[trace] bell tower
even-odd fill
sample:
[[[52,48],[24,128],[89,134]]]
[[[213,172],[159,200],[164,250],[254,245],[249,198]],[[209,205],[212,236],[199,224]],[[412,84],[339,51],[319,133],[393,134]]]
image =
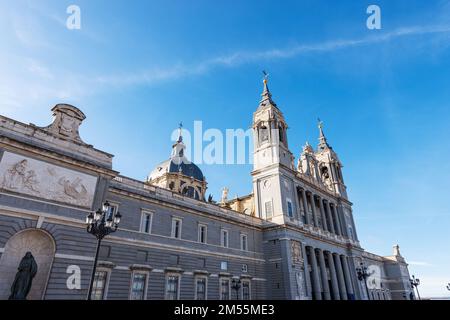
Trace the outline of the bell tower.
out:
[[[283,223],[286,215],[295,213],[294,202],[292,195],[286,195],[286,187],[292,191],[293,187],[286,181],[285,176],[292,176],[295,171],[293,166],[294,158],[288,147],[288,143],[286,131],[288,127],[283,115],[273,100],[268,87],[268,77],[264,71],[263,90],[259,105],[253,116],[254,161],[252,174],[253,182],[253,192],[255,199],[255,214],[261,218],[270,220],[277,223]]]
[[[286,131],[288,127],[283,115],[273,100],[268,87],[268,75],[265,73],[263,91],[259,105],[253,116],[253,126],[254,152],[254,170],[259,170],[274,165],[281,165],[289,168],[293,168],[293,156],[288,147],[288,143]]]
[[[344,183],[342,172],[342,164],[333,148],[328,144],[327,140],[323,131],[323,122],[318,119],[319,137],[319,143],[317,148],[316,157],[318,161],[318,169],[322,182],[329,190],[334,192],[347,200],[347,196],[346,187]]]

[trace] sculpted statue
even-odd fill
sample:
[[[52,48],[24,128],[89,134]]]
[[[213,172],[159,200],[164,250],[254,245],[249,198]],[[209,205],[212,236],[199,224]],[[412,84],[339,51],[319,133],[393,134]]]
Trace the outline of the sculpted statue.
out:
[[[11,294],[8,300],[25,300],[30,290],[32,283],[32,281],[35,276],[37,272],[37,265],[35,260],[31,252],[27,252],[21,261],[18,268],[18,272],[16,274],[15,279],[11,287]]]
[[[222,191],[221,203],[226,203],[228,201],[228,197],[229,189],[225,187],[224,187]]]

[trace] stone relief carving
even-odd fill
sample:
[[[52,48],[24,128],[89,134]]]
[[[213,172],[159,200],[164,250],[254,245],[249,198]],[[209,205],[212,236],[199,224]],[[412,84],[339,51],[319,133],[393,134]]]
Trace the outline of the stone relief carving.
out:
[[[3,177],[2,187],[7,188],[12,190],[21,189],[27,189],[31,192],[36,193],[40,193],[37,189],[37,185],[36,174],[34,170],[28,170],[28,161],[25,159],[14,164],[11,168],[7,170]]]
[[[296,275],[297,296],[297,299],[303,300],[305,299],[304,288],[304,281],[303,272],[297,272]]]
[[[92,176],[46,163],[41,161],[28,158],[11,153],[5,151],[0,166],[0,188],[20,193],[41,197],[46,199],[64,202],[85,207],[90,207],[93,200],[97,178]]]
[[[291,252],[292,260],[293,264],[299,264],[303,263],[302,251],[300,242],[296,241],[291,241]]]

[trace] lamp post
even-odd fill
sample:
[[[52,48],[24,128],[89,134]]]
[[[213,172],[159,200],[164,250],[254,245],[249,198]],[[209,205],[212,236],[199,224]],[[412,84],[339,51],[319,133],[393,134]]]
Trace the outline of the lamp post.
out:
[[[419,300],[421,300],[418,289],[418,287],[420,284],[420,280],[413,275],[412,276],[411,280],[410,278],[411,288],[414,290],[415,287],[417,294]]]
[[[367,267],[361,262],[359,267],[356,268],[357,276],[359,281],[363,281],[365,287],[368,300],[370,300],[369,292],[366,279],[371,275],[367,272]]]
[[[114,216],[113,213],[110,209],[111,209],[110,203],[106,201],[102,206],[102,208],[97,210],[95,213],[91,212],[87,215],[86,220],[87,228],[87,232],[93,234],[97,239],[97,243],[95,257],[94,262],[88,293],[87,300],[91,300],[91,297],[93,286],[97,265],[98,257],[102,239],[111,233],[116,231],[121,219],[121,215],[118,211]]]
[[[232,283],[232,290],[233,288],[236,292],[236,300],[239,300],[239,290],[241,286],[241,281],[242,280],[233,278]]]

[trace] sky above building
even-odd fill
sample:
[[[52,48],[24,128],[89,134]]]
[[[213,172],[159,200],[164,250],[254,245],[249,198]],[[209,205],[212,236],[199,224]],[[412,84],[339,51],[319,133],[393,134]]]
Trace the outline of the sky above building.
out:
[[[344,165],[343,174],[354,209],[358,235],[364,248],[379,255],[390,255],[394,244],[399,244],[401,252],[408,260],[411,274],[421,279],[421,296],[450,296],[445,287],[450,281],[450,201],[450,142],[450,1],[372,1],[336,0],[284,1],[282,5],[275,1],[22,1],[0,1],[0,114],[14,119],[42,126],[50,124],[50,108],[57,103],[70,103],[81,109],[87,117],[80,130],[84,140],[98,148],[114,154],[114,168],[124,175],[143,180],[156,165],[170,156],[172,142],[171,135],[181,120],[186,130],[194,134],[194,121],[201,121],[203,130],[216,129],[225,134],[226,129],[249,129],[262,92],[262,70],[267,70],[273,99],[282,111],[289,126],[288,135],[289,147],[297,159],[306,140],[316,147],[318,140],[317,118],[323,120],[325,134]],[[218,200],[224,186],[230,188],[230,197],[246,195],[252,191],[250,164],[204,164],[199,164],[208,182],[208,191]],[[367,29],[367,6],[375,4],[381,8],[381,30]],[[67,29],[68,5],[77,5],[80,9],[80,29]]]

